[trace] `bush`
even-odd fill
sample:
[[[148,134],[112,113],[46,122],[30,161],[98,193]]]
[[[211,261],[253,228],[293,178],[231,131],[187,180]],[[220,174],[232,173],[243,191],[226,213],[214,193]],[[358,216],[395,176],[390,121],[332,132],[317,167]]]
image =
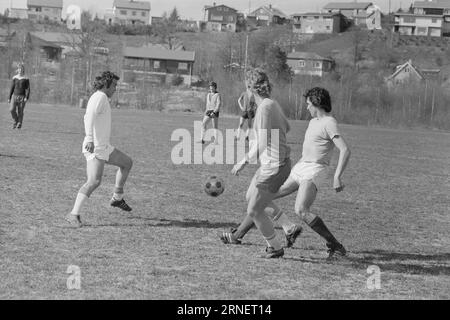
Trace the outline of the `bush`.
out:
[[[177,75],[172,78],[171,83],[174,86],[178,86],[182,84],[183,84],[184,80],[183,76]]]

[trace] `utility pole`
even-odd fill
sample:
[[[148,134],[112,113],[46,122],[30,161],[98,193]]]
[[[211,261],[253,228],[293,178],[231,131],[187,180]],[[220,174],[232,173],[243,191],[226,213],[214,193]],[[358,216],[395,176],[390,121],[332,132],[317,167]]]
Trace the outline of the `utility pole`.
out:
[[[248,47],[249,35],[247,31],[246,38],[245,52],[244,69],[244,74],[247,70],[248,56]]]

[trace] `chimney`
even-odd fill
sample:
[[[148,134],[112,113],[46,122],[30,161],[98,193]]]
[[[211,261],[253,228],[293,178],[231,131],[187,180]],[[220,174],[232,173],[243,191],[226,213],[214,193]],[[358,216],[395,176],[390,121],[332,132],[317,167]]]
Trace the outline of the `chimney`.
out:
[[[269,4],[269,9],[272,9],[272,4]]]
[[[216,2],[213,2],[213,7],[217,6],[216,5]]]

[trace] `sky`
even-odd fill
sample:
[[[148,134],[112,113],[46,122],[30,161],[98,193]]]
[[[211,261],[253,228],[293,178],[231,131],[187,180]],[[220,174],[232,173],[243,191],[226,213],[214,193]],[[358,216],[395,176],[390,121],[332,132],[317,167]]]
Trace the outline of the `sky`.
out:
[[[323,6],[330,2],[351,2],[355,0],[341,1],[343,0],[247,0],[151,0],[151,16],[160,16],[165,12],[169,13],[175,6],[180,16],[184,19],[203,20],[203,7],[206,5],[212,5],[215,1],[217,5],[222,4],[232,7],[244,13],[248,13],[249,7],[253,10],[261,6],[271,4],[279,9],[283,12],[288,15],[295,13],[320,11]],[[63,13],[70,4],[77,4],[84,10],[88,10],[101,17],[106,8],[112,8],[113,0],[63,0]],[[413,0],[359,0],[356,2],[371,2],[379,6],[383,12],[388,12],[389,4],[391,2],[391,11],[395,11],[400,7],[408,9]],[[26,8],[27,0],[0,0],[0,12],[3,13],[5,9],[11,6],[11,2],[13,8]]]

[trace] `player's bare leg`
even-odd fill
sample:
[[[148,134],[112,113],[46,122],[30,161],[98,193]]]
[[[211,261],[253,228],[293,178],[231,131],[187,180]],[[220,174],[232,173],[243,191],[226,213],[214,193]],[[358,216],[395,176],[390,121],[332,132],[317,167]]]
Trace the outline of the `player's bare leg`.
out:
[[[214,117],[213,119],[212,117],[212,122],[214,133],[214,144],[218,144],[217,138],[218,134],[219,117],[218,119],[218,117]]]
[[[79,227],[82,225],[80,216],[82,207],[83,205],[88,199],[94,190],[100,186],[104,168],[105,161],[94,158],[87,162],[86,168],[87,176],[87,181],[80,189],[77,195],[74,206],[71,212],[66,216],[66,220],[70,222],[73,225]]]
[[[240,119],[236,135],[236,139],[239,140],[240,138],[240,133],[244,125],[245,119],[242,117],[240,117]]]
[[[205,115],[203,118],[202,122],[201,131],[201,141],[203,145],[205,143],[204,138],[204,137],[206,130],[206,126],[211,119],[210,117]]]

